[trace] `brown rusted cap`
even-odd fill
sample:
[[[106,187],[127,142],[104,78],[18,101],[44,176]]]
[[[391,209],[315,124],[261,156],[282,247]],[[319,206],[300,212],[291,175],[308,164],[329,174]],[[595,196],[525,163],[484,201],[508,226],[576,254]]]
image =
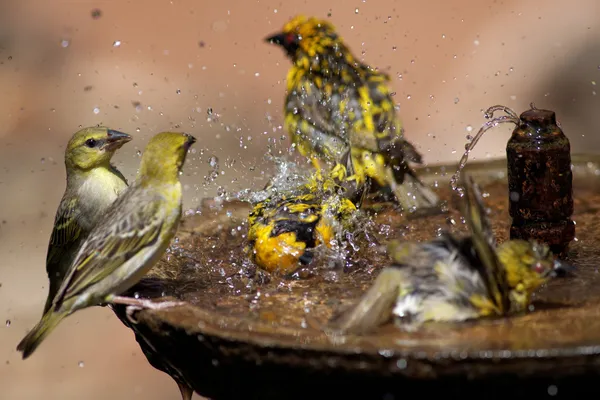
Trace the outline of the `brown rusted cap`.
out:
[[[524,112],[520,115],[520,120],[524,123],[531,126],[540,127],[546,127],[556,125],[556,117],[555,112],[550,110],[535,109],[531,109]]]

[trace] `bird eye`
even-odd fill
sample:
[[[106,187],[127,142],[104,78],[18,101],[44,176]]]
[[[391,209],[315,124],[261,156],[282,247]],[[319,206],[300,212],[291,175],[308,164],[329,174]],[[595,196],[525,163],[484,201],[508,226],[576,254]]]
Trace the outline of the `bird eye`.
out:
[[[285,38],[285,40],[287,44],[291,44],[296,42],[298,38],[294,33],[288,33]]]
[[[86,139],[85,145],[90,148],[96,147],[97,141],[93,139],[88,139],[87,141]]]
[[[539,274],[541,274],[545,272],[546,268],[544,264],[540,262],[535,263],[535,264],[533,269]]]

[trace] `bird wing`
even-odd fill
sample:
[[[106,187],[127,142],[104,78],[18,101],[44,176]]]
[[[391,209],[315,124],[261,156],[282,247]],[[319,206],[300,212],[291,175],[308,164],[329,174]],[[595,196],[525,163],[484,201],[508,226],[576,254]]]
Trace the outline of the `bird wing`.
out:
[[[330,319],[325,329],[333,333],[352,334],[363,334],[371,331],[378,326],[388,321],[392,316],[394,307],[400,292],[400,287],[404,279],[404,274],[397,268],[389,267],[382,270],[371,287],[367,291],[356,304]]]
[[[153,246],[159,239],[164,221],[164,215],[161,211],[160,202],[150,198],[143,202],[132,199],[137,194],[135,190],[131,190],[118,199],[111,207],[104,219],[90,233],[87,239],[82,245],[54,301],[54,305],[57,309],[65,299],[79,295],[87,288],[111,274],[136,254],[145,248]]]
[[[55,217],[54,225],[49,244],[46,261],[47,267],[57,262],[59,262],[65,249],[71,244],[75,243],[83,233],[83,229],[79,221],[80,215],[80,210],[78,206],[78,198],[67,199],[63,198],[60,203]]]
[[[460,209],[472,233],[472,240],[476,251],[482,263],[482,275],[491,296],[500,310],[503,311],[508,310],[509,306],[508,289],[505,272],[496,254],[496,240],[487,217],[483,200],[479,187],[470,176],[463,179],[463,185],[464,193],[459,204]]]
[[[286,124],[291,135],[299,135],[306,141],[310,141],[310,146],[318,152],[337,160],[339,156],[349,145],[347,128],[344,124],[344,114],[340,110],[340,104],[345,95],[334,92],[335,85],[309,74],[296,77],[295,90],[288,94],[286,107],[287,109]]]
[[[381,72],[363,68],[360,74],[361,78],[358,93],[363,114],[363,123],[355,125],[355,129],[351,131],[350,141],[355,146],[375,152],[381,152],[393,158],[422,164],[422,156],[414,146],[403,138],[404,131],[400,120],[396,114],[395,105],[389,86],[389,76]]]
[[[111,172],[117,176],[124,182],[126,186],[129,186],[129,184],[126,178],[125,177],[114,165],[110,164],[110,168]]]

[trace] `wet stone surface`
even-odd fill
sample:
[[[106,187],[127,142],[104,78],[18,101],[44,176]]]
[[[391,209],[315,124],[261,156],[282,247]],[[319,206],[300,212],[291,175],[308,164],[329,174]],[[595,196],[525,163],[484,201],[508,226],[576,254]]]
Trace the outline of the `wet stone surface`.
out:
[[[570,245],[567,259],[578,268],[573,276],[556,279],[536,293],[532,312],[525,315],[456,324],[429,324],[415,332],[404,332],[389,324],[367,336],[329,337],[318,329],[332,314],[349,305],[364,292],[387,263],[384,244],[391,239],[428,240],[446,229],[458,233],[466,231],[459,214],[450,207],[449,213],[409,221],[390,206],[365,212],[365,229],[353,238],[354,247],[320,254],[319,261],[300,274],[305,278],[273,276],[256,272],[244,251],[248,205],[238,202],[226,203],[221,207],[211,207],[208,201],[198,214],[184,219],[176,244],[157,266],[132,291],[143,297],[175,297],[189,304],[171,309],[139,312],[134,315],[139,322],[134,330],[157,349],[177,335],[192,337],[198,356],[229,359],[235,355],[251,365],[274,364],[322,369],[369,370],[375,373],[389,373],[422,378],[466,373],[472,378],[499,371],[526,374],[553,370],[549,364],[526,363],[531,360],[562,357],[574,366],[590,361],[577,361],[600,353],[600,275],[598,271],[600,226],[600,179],[596,177],[597,166],[574,162],[574,219],[577,225],[577,239]],[[467,168],[481,185],[498,241],[507,240],[510,223],[508,212],[508,192],[501,162]],[[449,178],[437,175],[440,197],[450,200]],[[513,360],[508,364],[496,361],[491,365],[465,364],[464,360],[491,360]],[[170,366],[177,365],[178,351],[189,351],[170,341],[173,358]],[[552,373],[570,373],[564,364]],[[411,360],[429,360],[426,365]],[[182,375],[186,375],[185,366],[179,366]],[[518,364],[514,360],[523,360],[528,366]]]

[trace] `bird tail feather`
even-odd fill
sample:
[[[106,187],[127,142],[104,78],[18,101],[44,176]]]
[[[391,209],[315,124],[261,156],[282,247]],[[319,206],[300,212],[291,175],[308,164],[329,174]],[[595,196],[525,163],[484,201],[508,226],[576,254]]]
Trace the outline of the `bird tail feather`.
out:
[[[17,350],[22,352],[23,359],[28,358],[37,348],[41,343],[68,314],[66,311],[55,311],[51,309],[45,313],[38,323],[21,341],[17,346]]]

